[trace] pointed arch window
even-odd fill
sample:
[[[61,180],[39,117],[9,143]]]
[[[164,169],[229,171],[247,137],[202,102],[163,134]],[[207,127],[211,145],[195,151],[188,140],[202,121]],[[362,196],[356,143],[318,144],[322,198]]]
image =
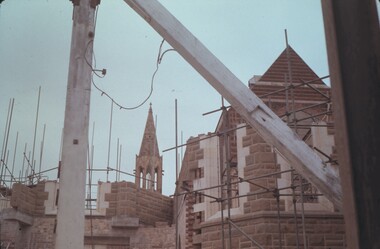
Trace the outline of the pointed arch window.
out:
[[[146,180],[145,178],[146,182],[146,189],[151,189],[152,187],[152,177],[150,173],[147,173],[146,176]]]
[[[158,187],[157,183],[158,185],[158,168],[155,168],[154,177],[154,182],[155,180],[154,184],[154,188],[157,192]]]
[[[140,179],[139,180],[140,186],[138,187],[143,188],[143,183],[145,179],[144,180],[143,170],[140,166],[140,172],[139,177]]]

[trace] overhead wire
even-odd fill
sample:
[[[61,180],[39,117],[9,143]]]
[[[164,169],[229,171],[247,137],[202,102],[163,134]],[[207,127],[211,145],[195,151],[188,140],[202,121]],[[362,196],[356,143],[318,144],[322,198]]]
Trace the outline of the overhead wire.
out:
[[[93,79],[93,76],[91,79],[94,86],[98,91],[100,91],[102,96],[104,95],[110,99],[113,103],[119,107],[119,109],[128,110],[133,110],[137,109],[146,103],[152,95],[153,94],[155,77],[159,69],[159,65],[161,64],[163,57],[166,53],[172,51],[176,51],[173,49],[168,49],[163,52],[162,53],[162,48],[165,40],[163,39],[160,45],[156,63],[156,68],[152,75],[150,85],[150,91],[148,95],[142,102],[135,106],[131,107],[127,107],[120,104],[106,92],[96,85],[96,84]]]
[[[95,83],[93,76],[94,74],[99,78],[104,78],[106,74],[106,69],[99,70],[95,69],[96,67],[96,59],[94,50],[92,47],[92,53],[94,64],[94,68],[91,64],[87,59],[86,56],[88,49],[92,43],[93,46],[94,39],[91,39],[87,44],[87,46],[85,50],[84,58],[87,64],[91,69],[92,72],[91,77],[91,81],[94,87],[100,92],[101,92],[101,96],[105,96],[108,98],[117,106],[122,110],[133,110],[137,109],[146,103],[152,95],[153,94],[154,84],[155,77],[159,69],[159,65],[161,64],[163,58],[166,53],[171,51],[175,51],[175,49],[168,49],[162,52],[162,48],[165,41],[165,39],[163,39],[160,45],[158,54],[156,62],[156,67],[152,75],[150,85],[150,89],[149,93],[145,99],[141,102],[135,106],[129,107],[127,107],[118,103],[112,96],[102,89]],[[97,6],[95,13],[94,28],[94,33],[96,29],[97,18],[98,14],[98,8]],[[98,74],[98,72],[101,72],[102,74]]]

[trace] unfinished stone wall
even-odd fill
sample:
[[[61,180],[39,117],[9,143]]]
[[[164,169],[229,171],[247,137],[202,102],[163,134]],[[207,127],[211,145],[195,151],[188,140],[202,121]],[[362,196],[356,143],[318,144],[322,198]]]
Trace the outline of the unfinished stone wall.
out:
[[[55,227],[55,217],[35,217],[34,220],[33,226],[29,227],[25,227],[25,235],[23,236],[25,240],[28,238],[27,243],[28,247],[24,248],[35,249],[54,249],[54,243],[55,235],[54,231]]]
[[[243,137],[243,147],[249,147],[250,152],[248,156],[246,156],[246,165],[244,169],[244,178],[248,179],[273,173],[279,171],[279,166],[276,162],[275,154],[270,147],[253,128],[246,128],[246,136]],[[250,191],[248,194],[247,200],[244,204],[244,213],[247,214],[259,211],[266,211],[277,210],[279,204],[280,211],[284,211],[284,200],[280,200],[278,204],[273,192],[266,191],[266,189],[272,190],[277,187],[277,178],[281,175],[271,175],[273,176],[263,177],[251,181],[255,184],[250,184]]]
[[[2,209],[10,208],[11,207],[10,204],[10,199],[11,198],[7,197],[0,196],[0,213]]]
[[[6,245],[10,245],[10,248],[14,248],[15,244],[18,239],[19,235],[19,225],[17,221],[7,220],[0,219],[0,241],[4,243]]]
[[[139,218],[140,222],[149,225],[153,225],[157,222],[165,222],[172,223],[173,213],[173,199],[156,192],[138,188],[134,183],[128,182],[115,182],[111,184],[111,193],[105,193],[105,201],[109,201],[109,206],[106,210],[106,216],[109,217],[119,215],[127,215],[131,217]]]
[[[200,160],[204,159],[204,149],[201,148],[199,139],[201,135],[197,137],[192,137],[187,141],[188,145],[187,146],[182,164],[177,186],[176,193],[181,193],[178,199],[179,229],[179,243],[181,248],[193,248],[194,231],[193,227],[196,222],[196,213],[194,213],[194,207],[195,201],[194,194],[184,194],[188,191],[192,191],[194,186],[193,187],[193,182],[202,177],[204,177],[204,170],[202,174],[202,168],[200,168]]]
[[[277,162],[277,157],[271,146],[267,144],[255,130],[251,128],[246,128],[245,135],[239,137],[242,141],[242,147],[250,152],[245,156],[244,179],[252,179],[248,189],[246,202],[240,203],[244,208],[244,212],[239,215],[232,215],[232,220],[245,232],[266,249],[276,249],[280,247],[280,242],[283,249],[296,249],[298,244],[302,249],[304,245],[303,236],[303,228],[305,229],[305,235],[306,243],[309,249],[341,249],[345,248],[345,237],[343,216],[339,213],[330,212],[319,209],[319,212],[313,212],[311,206],[305,210],[305,224],[303,227],[300,207],[298,204],[296,219],[293,212],[285,211],[285,199],[288,197],[281,197],[278,201],[273,190],[278,188],[278,184],[281,179],[281,175],[267,175],[280,171],[280,166]],[[187,244],[187,248],[221,248],[221,229],[220,218],[213,221],[191,224],[187,224],[187,234],[191,236],[192,247]],[[234,228],[232,228],[232,248],[256,248],[251,242]],[[226,244],[228,240],[228,225],[225,225],[225,232]],[[278,226],[278,219],[280,219],[280,232]],[[279,209],[280,215],[276,214]],[[298,241],[297,238],[297,229],[298,231]]]
[[[48,192],[45,192],[45,182],[40,182],[36,185],[31,187],[18,183],[13,184],[12,193],[10,204],[12,207],[24,213],[34,216],[44,215],[45,209],[44,203],[48,198]]]
[[[175,227],[167,224],[166,222],[158,222],[153,226],[147,227],[141,226],[137,223],[130,225],[121,226],[112,218],[107,218],[99,216],[90,218],[88,215],[85,221],[85,248],[91,249],[92,243],[96,249],[149,249],[153,248],[160,249],[175,249]],[[16,221],[1,220],[0,238],[2,242],[6,242],[5,246],[10,242],[10,248],[23,249],[54,249],[54,244],[55,234],[54,230],[55,224],[55,216],[45,217],[35,217],[32,226],[21,225]]]
[[[327,213],[321,214],[306,214],[305,220],[306,243],[309,249],[341,249],[346,248],[343,215]],[[236,224],[242,230],[250,236],[265,249],[275,249],[280,248],[279,232],[278,227],[278,220],[276,212],[262,212],[251,216],[246,216],[233,219]],[[297,249],[297,237],[295,221],[292,213],[282,213],[280,218],[281,224],[281,241],[283,249]],[[220,223],[214,222],[210,222],[201,224],[202,238],[202,249],[221,248],[221,241],[222,231]],[[232,228],[232,248],[256,248],[254,244],[234,228]],[[300,214],[298,217],[298,243],[301,248],[304,248],[303,233]],[[228,226],[225,226],[225,233],[226,243],[228,243]]]
[[[134,237],[131,237],[131,248],[136,249],[152,249],[156,248],[167,249],[175,249],[175,226],[170,226],[166,223],[157,222],[155,227],[140,227],[137,231]]]
[[[144,227],[132,222],[133,223],[126,223],[122,226],[112,218],[107,218],[98,216],[100,217],[86,217],[85,230],[85,249],[90,248],[93,244],[96,249],[148,249],[155,248],[170,249],[175,248],[175,227],[169,225],[165,222],[157,222],[154,226]]]
[[[28,248],[29,249],[54,249],[54,233],[55,217],[34,217],[33,221],[33,225],[29,225],[25,224],[16,220],[1,220],[0,227],[0,241],[5,242],[5,249],[9,242],[9,248],[22,249]]]
[[[85,238],[84,242],[87,247],[84,248],[91,248],[91,245],[94,245],[96,249],[99,247],[107,249],[110,248],[127,248],[127,246],[130,246],[130,237],[134,235],[136,229],[122,229],[118,227],[113,226],[112,218],[98,217],[93,217],[87,216],[85,223]]]

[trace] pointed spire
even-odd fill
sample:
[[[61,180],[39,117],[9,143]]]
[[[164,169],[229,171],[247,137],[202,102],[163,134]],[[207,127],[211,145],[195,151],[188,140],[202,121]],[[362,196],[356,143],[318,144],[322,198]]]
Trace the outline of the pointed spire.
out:
[[[156,131],[153,117],[152,104],[150,104],[149,110],[144,133],[142,141],[139,155],[136,155],[136,166],[135,170],[136,172],[135,182],[138,187],[152,191],[156,191],[162,194],[162,156],[159,155],[158,142],[157,143]]]
[[[315,73],[305,62],[293,49],[290,45],[289,48],[289,57],[291,65],[293,83],[301,83],[301,80],[306,81],[310,81],[319,78]],[[287,49],[285,48],[284,50],[276,60],[262,76],[259,81],[270,82],[284,82],[285,77],[288,73],[288,62]],[[325,84],[320,80],[313,82],[313,84]]]
[[[150,102],[150,105],[144,133],[141,145],[140,150],[139,156],[159,156],[158,143],[157,144],[156,131],[153,116],[152,105]]]

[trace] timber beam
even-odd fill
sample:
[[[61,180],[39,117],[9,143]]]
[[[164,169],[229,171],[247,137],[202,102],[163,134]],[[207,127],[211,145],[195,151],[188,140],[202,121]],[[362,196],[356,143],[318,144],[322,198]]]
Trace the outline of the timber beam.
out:
[[[197,71],[220,93],[245,120],[258,131],[266,142],[275,146],[280,153],[288,160],[293,167],[320,190],[327,198],[333,202],[336,208],[341,209],[342,205],[342,195],[340,181],[339,177],[332,168],[326,166],[318,155],[305,143],[268,107],[221,62],[190,32],[167,10],[157,1],[135,0],[126,0],[124,1],[142,17]]]

